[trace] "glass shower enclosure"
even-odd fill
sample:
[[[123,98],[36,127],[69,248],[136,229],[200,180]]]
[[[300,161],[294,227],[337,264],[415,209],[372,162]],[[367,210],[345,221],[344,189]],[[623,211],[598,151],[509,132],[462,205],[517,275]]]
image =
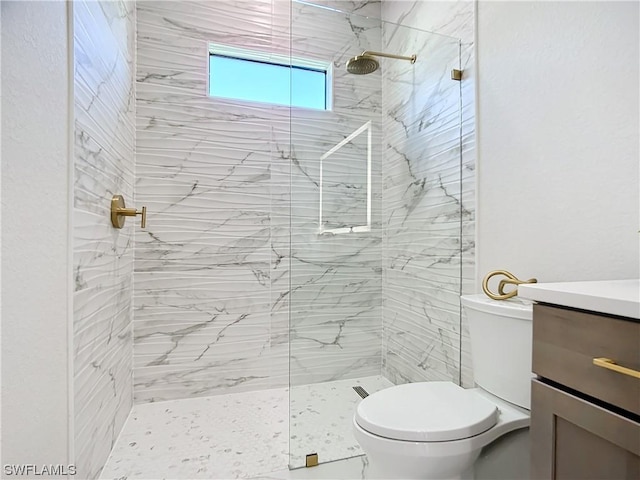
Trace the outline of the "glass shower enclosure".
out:
[[[279,200],[290,209],[280,215],[282,231],[289,229],[290,257],[280,259],[289,266],[288,291],[276,308],[289,314],[286,335],[289,346],[290,468],[295,468],[363,454],[350,430],[354,409],[363,396],[398,383],[439,380],[460,382],[461,334],[459,298],[461,286],[461,223],[464,211],[461,205],[461,138],[460,83],[451,79],[451,70],[460,68],[460,41],[456,39],[337,10],[294,1],[291,5],[290,52],[292,63],[304,59],[326,64],[327,79],[327,109],[290,108],[288,163],[282,162],[282,177],[289,173],[289,198]],[[367,51],[417,58],[415,62],[372,54],[380,68],[366,75],[347,72],[347,61]],[[305,88],[293,79],[292,89]]]

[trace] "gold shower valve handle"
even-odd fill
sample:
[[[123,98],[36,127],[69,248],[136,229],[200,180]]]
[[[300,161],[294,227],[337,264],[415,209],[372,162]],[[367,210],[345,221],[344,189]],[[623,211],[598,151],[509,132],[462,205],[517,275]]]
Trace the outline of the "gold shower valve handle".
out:
[[[147,211],[146,206],[143,206],[141,211],[138,211],[134,208],[126,208],[124,198],[120,195],[113,195],[111,202],[111,221],[113,226],[119,229],[123,227],[125,223],[125,217],[132,216],[141,215],[141,228],[146,228],[146,213]]]
[[[147,210],[146,206],[143,206],[141,212],[141,228],[144,229],[146,228],[146,214]]]

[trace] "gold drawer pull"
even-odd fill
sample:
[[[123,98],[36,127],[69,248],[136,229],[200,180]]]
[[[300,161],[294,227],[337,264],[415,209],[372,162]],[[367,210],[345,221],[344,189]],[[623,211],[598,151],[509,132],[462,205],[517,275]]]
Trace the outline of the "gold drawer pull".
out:
[[[640,379],[640,371],[634,370],[630,368],[624,367],[616,364],[614,360],[602,357],[593,359],[593,364],[597,366],[605,368],[616,372],[636,378]]]

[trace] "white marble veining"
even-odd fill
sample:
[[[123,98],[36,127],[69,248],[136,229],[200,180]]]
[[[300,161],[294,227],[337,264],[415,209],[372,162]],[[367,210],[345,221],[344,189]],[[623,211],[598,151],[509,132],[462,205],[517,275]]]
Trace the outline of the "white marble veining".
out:
[[[591,281],[524,284],[518,287],[518,297],[526,298],[537,302],[541,302],[580,309],[632,318],[640,319],[640,280],[636,279],[623,280]]]
[[[381,19],[381,12],[382,0],[300,0],[306,3],[327,7],[333,9],[339,10],[343,12],[356,14],[377,19]]]
[[[111,196],[122,193],[130,205],[134,203],[134,49],[135,9],[132,1],[77,1],[73,4],[74,58],[74,178],[73,257],[75,290],[73,295],[74,318],[73,326],[74,354],[74,423],[75,462],[80,478],[96,478],[117,438],[132,405],[132,363],[133,339],[132,330],[133,222],[129,221],[124,229],[116,230],[111,226],[108,214]]]
[[[418,60],[412,69],[398,62],[386,62],[384,75],[385,89],[385,150],[384,191],[385,233],[383,250],[385,283],[384,288],[384,374],[397,383],[412,381],[449,380],[458,383],[460,376],[460,311],[459,307],[461,250],[460,239],[461,218],[470,216],[460,201],[460,84],[449,79],[449,71],[459,65],[459,40],[452,38],[400,27],[385,28],[385,39],[390,50],[418,54]]]
[[[291,466],[298,467],[304,465],[305,453],[318,453],[321,462],[327,462],[344,457],[346,452],[356,456],[362,453],[351,433],[351,417],[360,397],[351,387],[361,385],[370,393],[392,385],[389,381],[381,377],[370,377],[359,379],[302,386],[289,389],[283,388],[135,405],[120,437],[101,475],[102,479],[145,479],[156,478],[193,479],[200,478],[215,479],[271,477],[272,473],[281,478],[289,463],[289,441],[299,453],[291,457]],[[290,425],[288,402],[290,396],[293,416]]]
[[[382,20],[453,37],[460,40],[460,63],[459,67],[463,72],[463,79],[460,83],[461,120],[460,169],[460,189],[454,193],[461,202],[460,249],[459,265],[461,276],[460,294],[470,294],[476,292],[475,277],[475,175],[476,158],[475,147],[475,67],[474,48],[475,2],[470,0],[434,1],[395,0],[382,2]],[[463,311],[461,330],[461,353],[460,378],[462,386],[473,387],[473,382],[468,327]],[[451,303],[451,321],[453,322],[458,309]],[[443,171],[447,171],[447,165],[442,163]],[[428,46],[424,52],[427,56],[430,51]],[[444,232],[437,231],[438,238]],[[442,72],[443,76],[448,72]]]
[[[399,1],[382,3],[382,19],[437,33],[431,34],[390,24],[384,30],[385,47],[392,50],[415,51],[418,56],[415,78],[402,65],[392,64],[384,80],[385,144],[384,195],[383,199],[385,228],[383,249],[384,271],[384,374],[396,382],[445,379],[473,386],[466,321],[461,324],[459,294],[473,292],[475,235],[474,174],[475,168],[473,102],[473,2],[436,2]],[[464,72],[463,82],[454,82],[448,77],[451,68],[461,68]]]
[[[286,305],[273,305],[288,285],[288,247],[282,237],[289,232],[278,219],[286,215],[288,173],[283,163],[289,159],[272,142],[278,133],[288,141],[288,109],[281,107],[211,98],[207,94],[208,42],[289,54],[289,8],[286,2],[260,1],[235,2],[181,1],[138,2],[137,124],[137,170],[136,195],[148,208],[148,229],[136,233],[135,296],[135,402],[146,402],[286,386],[287,366]],[[274,217],[279,231],[272,225]]]
[[[381,96],[381,75],[358,79],[344,71],[345,60],[365,49],[380,49],[381,21],[300,3],[265,0],[258,2],[140,2],[137,6],[138,20],[136,197],[148,207],[148,229],[136,232],[135,269],[135,402],[154,401],[286,385],[290,350],[292,383],[299,384],[379,374],[381,359]],[[333,64],[333,110],[327,111],[295,109],[207,97],[207,41],[325,61]],[[319,183],[319,157],[370,120],[373,146],[369,153],[356,139],[342,151],[353,163],[328,159],[324,194],[333,224],[360,222],[367,193],[361,170],[368,152],[371,156],[372,231],[355,235],[318,235]],[[380,6],[379,2],[350,2],[349,11]]]
[[[473,20],[475,4],[474,0],[425,1],[421,0],[393,0],[382,2],[382,17],[384,21],[420,29],[457,38],[464,44],[473,43],[474,39],[474,24]]]
[[[381,46],[381,24],[379,20],[293,3],[291,35],[293,56],[319,55],[333,63],[333,111],[317,112],[294,109],[291,113],[291,265],[291,289],[288,295],[290,309],[290,374],[292,385],[297,385],[379,374],[381,361],[381,181],[381,83],[379,74],[358,77],[347,73],[345,67],[347,60],[365,50],[378,50]],[[323,160],[323,219],[327,229],[366,224],[367,193],[371,198],[371,231],[357,233],[319,234],[320,180],[320,158],[371,121],[371,151],[363,137],[357,136],[333,155]],[[365,171],[370,153],[371,192],[367,192]]]
[[[473,161],[469,159],[470,135],[460,144],[459,119],[473,110],[460,104],[460,84],[447,78],[449,70],[460,65],[460,44],[454,39],[376,20],[294,2],[290,13],[278,3],[264,2],[145,2],[138,5],[138,82],[137,195],[149,208],[149,230],[136,234],[135,341],[136,399],[140,402],[278,386],[287,379],[287,342],[290,346],[290,376],[294,385],[380,373],[383,297],[385,304],[385,369],[395,380],[460,379],[460,290],[459,271],[472,278],[474,216],[472,203]],[[206,41],[287,53],[291,36],[291,56],[319,58],[334,63],[334,111],[291,110],[279,108],[206,97]],[[372,121],[372,231],[346,235],[318,235],[319,158],[367,121]],[[327,166],[335,179],[324,186],[335,226],[352,223],[362,211],[363,175],[344,167],[349,163],[362,167],[363,146],[355,142],[347,153],[351,162]],[[347,59],[365,49],[419,53],[417,65],[383,59],[381,71],[367,76],[347,75],[344,68]],[[406,5],[408,14],[425,6]],[[415,17],[399,13],[398,21]]]

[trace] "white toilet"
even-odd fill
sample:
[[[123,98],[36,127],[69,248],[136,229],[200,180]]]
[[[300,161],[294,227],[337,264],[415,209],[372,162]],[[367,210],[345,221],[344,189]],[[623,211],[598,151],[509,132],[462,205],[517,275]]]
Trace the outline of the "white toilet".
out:
[[[464,389],[451,382],[422,382],[399,385],[374,393],[360,402],[353,419],[354,435],[369,459],[371,478],[402,479],[459,479],[468,475],[482,448],[509,432],[529,426],[532,325],[532,304],[516,299],[496,301],[482,295],[461,296],[469,323],[474,375],[474,379],[479,388]]]

